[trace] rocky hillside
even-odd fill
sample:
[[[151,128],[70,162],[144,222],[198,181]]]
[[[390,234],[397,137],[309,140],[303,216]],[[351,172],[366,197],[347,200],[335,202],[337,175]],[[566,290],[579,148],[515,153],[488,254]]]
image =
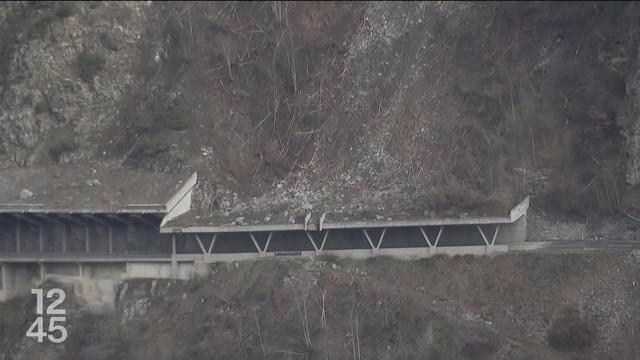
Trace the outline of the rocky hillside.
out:
[[[67,299],[69,339],[62,345],[41,345],[23,337],[22,331],[33,319],[34,297],[22,298],[0,305],[0,346],[6,359],[160,359],[474,359],[545,360],[562,359],[637,359],[640,355],[637,339],[640,333],[640,263],[637,254],[594,255],[515,255],[479,258],[467,257],[439,257],[412,262],[395,261],[387,258],[370,259],[366,262],[330,259],[314,261],[254,261],[215,266],[208,277],[188,282],[127,280],[120,288],[115,313],[99,314],[84,313],[82,300]]]
[[[528,193],[533,195],[533,206],[562,217],[596,218],[635,213],[638,196],[637,49],[638,6],[634,3],[481,3],[275,3],[16,2],[0,4],[0,165],[27,166],[96,160],[113,167],[148,168],[172,173],[196,169],[201,173],[199,208],[224,214],[276,203],[293,215],[313,209],[356,213],[371,210],[394,212],[409,209],[418,213],[502,212]]]
[[[42,168],[57,164],[182,173],[199,171],[194,213],[211,218],[228,217],[231,221],[248,210],[266,214],[265,219],[289,219],[311,211],[341,213],[346,217],[374,213],[429,216],[503,213],[524,196],[531,196],[528,235],[532,240],[573,239],[591,236],[637,239],[640,220],[640,75],[638,31],[640,8],[637,2],[548,3],[380,2],[16,2],[0,2],[0,170],[12,167]],[[69,339],[64,345],[41,347],[22,336],[32,319],[33,298],[20,298],[0,305],[0,359],[240,359],[639,359],[640,308],[638,254],[597,254],[589,255],[525,255],[476,258],[438,258],[408,263],[379,258],[366,261],[258,262],[217,265],[210,277],[189,282],[129,281],[120,288],[115,314],[87,314],[80,299],[70,300]]]

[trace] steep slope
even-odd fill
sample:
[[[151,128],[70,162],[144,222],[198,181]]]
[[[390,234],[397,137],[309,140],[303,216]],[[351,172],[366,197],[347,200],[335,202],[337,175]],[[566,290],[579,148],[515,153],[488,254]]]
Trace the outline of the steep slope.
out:
[[[411,262],[396,261],[386,258],[371,259],[365,262],[329,259],[322,261],[256,261],[216,265],[209,277],[188,282],[137,280],[126,281],[120,289],[115,313],[98,315],[82,311],[82,300],[70,296],[67,301],[69,338],[63,345],[40,344],[21,335],[33,318],[34,298],[29,297],[0,305],[0,345],[7,359],[327,359],[637,359],[640,355],[637,341],[640,315],[639,258],[626,254],[595,254],[590,255],[513,255],[493,257],[439,257]]]
[[[502,213],[529,192],[534,196],[533,205],[559,216],[601,217],[636,211],[635,169],[637,164],[635,93],[638,6],[633,3],[543,3],[511,4],[423,3],[405,4],[383,3],[74,3],[30,2],[2,4],[1,82],[0,161],[2,166],[76,162],[95,158],[109,166],[144,167],[169,172],[197,169],[202,174],[197,206],[205,213],[236,214],[251,210],[299,215],[311,211],[339,211],[351,216],[372,210],[393,213]]]

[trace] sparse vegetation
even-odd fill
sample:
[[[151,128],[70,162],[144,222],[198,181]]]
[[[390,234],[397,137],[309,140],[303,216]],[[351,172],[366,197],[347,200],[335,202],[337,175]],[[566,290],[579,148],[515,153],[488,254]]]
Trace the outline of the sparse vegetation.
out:
[[[41,101],[34,105],[34,111],[36,114],[40,114],[49,112],[50,110],[49,104],[45,101]]]
[[[73,1],[63,1],[59,2],[55,13],[58,17],[62,18],[66,18],[75,15],[77,11],[77,4]]]
[[[548,333],[547,338],[550,346],[556,350],[565,351],[571,351],[580,350],[592,346],[595,339],[595,328],[580,316],[579,310],[574,307],[568,307],[563,309],[559,317],[553,323]]]
[[[185,107],[182,101],[178,99],[174,99],[168,103],[165,109],[158,114],[157,121],[162,127],[175,131],[181,131],[189,129],[192,125],[194,121],[194,117],[190,110]]]
[[[549,261],[562,264],[568,257],[553,255],[512,255],[476,258],[471,264],[460,258],[441,256],[415,262],[381,258],[364,261],[342,259],[337,269],[317,261],[276,259],[213,264],[210,276],[187,281],[130,279],[120,288],[115,313],[105,315],[87,314],[76,307],[83,302],[72,299],[65,305],[72,315],[67,318],[69,337],[57,358],[93,358],[98,355],[116,359],[263,359],[457,359],[478,360],[501,359],[638,359],[637,345],[632,331],[637,330],[637,310],[633,305],[633,289],[625,288],[622,300],[603,309],[603,321],[621,311],[633,312],[601,340],[604,346],[598,348],[592,326],[578,315],[575,308],[565,309],[549,332],[558,331],[561,350],[544,346],[544,322],[553,315],[553,304],[565,301],[581,290],[599,302],[609,298],[607,283],[622,276],[635,276],[635,265],[626,262],[624,255],[600,254],[593,256],[570,256],[572,266],[551,268],[558,291],[550,291],[547,278],[529,276],[549,269]],[[23,334],[31,319],[20,314],[32,314],[34,297],[23,297],[0,305],[0,344],[14,353],[25,354],[37,343],[22,343]],[[611,263],[619,263],[620,272],[606,272]],[[581,349],[580,354],[567,354],[568,349]],[[603,273],[603,277],[592,279],[591,272]],[[590,268],[588,272],[576,271],[576,268]]]
[[[52,12],[48,10],[41,10],[41,13],[36,15],[31,18],[35,19],[27,31],[28,38],[43,38],[48,33],[50,26],[54,22],[55,18]]]
[[[105,48],[106,48],[112,51],[117,51],[119,50],[119,46],[118,41],[113,35],[107,32],[103,32],[99,35],[101,43]]]
[[[54,142],[49,148],[49,155],[55,162],[59,162],[62,155],[74,151],[77,147],[77,145],[73,139],[65,138]]]
[[[139,160],[143,160],[148,158],[152,158],[160,155],[169,151],[170,147],[168,143],[162,138],[157,138],[152,139],[148,138],[144,138],[141,143],[131,155],[133,159]]]
[[[92,82],[93,78],[104,69],[106,62],[105,56],[98,52],[92,52],[85,48],[78,56],[77,61],[78,73],[81,79],[88,83]]]

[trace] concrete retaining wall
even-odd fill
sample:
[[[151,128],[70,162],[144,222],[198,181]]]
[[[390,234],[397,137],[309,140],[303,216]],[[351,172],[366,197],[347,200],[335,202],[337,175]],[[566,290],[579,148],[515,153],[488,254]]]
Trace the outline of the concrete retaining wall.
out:
[[[520,218],[509,224],[502,224],[500,230],[496,239],[496,244],[509,244],[524,243],[526,240],[526,216],[521,216]]]

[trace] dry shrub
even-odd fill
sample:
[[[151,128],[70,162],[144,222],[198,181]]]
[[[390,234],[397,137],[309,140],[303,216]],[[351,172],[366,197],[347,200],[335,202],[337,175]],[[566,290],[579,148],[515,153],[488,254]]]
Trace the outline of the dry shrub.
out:
[[[554,179],[553,185],[544,195],[542,199],[542,203],[546,209],[554,213],[569,216],[587,216],[596,214],[603,215],[611,215],[616,213],[623,207],[622,202],[622,194],[624,190],[620,182],[620,177],[616,177],[613,173],[606,171],[602,171],[581,181],[575,176],[565,176]]]
[[[571,306],[563,309],[560,315],[553,323],[547,334],[547,339],[550,346],[556,350],[565,351],[571,351],[580,350],[591,346],[595,340],[596,330],[594,326],[580,316],[580,311],[576,308]]]

